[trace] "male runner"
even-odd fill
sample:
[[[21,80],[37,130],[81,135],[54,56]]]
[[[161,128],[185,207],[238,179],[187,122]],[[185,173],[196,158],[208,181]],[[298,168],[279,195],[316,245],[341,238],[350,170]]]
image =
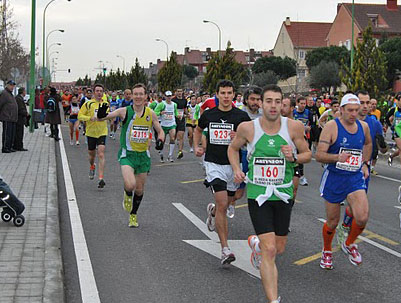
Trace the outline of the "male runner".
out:
[[[312,122],[313,120],[311,112],[307,109],[306,108],[306,98],[302,96],[297,99],[297,106],[293,113],[294,119],[302,122],[304,126],[304,135],[309,142],[310,139],[310,134]],[[303,164],[299,164],[299,169],[300,177],[299,184],[302,186],[308,186],[308,181],[304,175],[304,166]]]
[[[196,98],[197,100],[196,95],[191,95],[189,104],[187,106],[187,113],[186,126],[188,130],[188,138],[190,149],[190,153],[193,153],[193,131],[198,123],[198,121],[200,114],[200,107],[198,103],[197,105]]]
[[[373,173],[373,162],[377,157],[379,149],[382,154],[387,152],[388,148],[383,135],[383,129],[381,123],[373,116],[369,115],[370,107],[370,97],[367,91],[360,91],[355,94],[358,96],[361,105],[357,117],[360,121],[365,121],[368,125],[370,134],[372,141],[372,150],[373,150],[369,165],[371,167],[370,172],[375,175],[377,175]],[[350,230],[352,223],[353,216],[352,215],[352,211],[348,205],[345,210],[344,216],[343,223],[338,225],[336,230],[337,234],[337,241],[340,246],[343,243],[347,236]],[[368,191],[368,187],[370,179],[370,175],[366,180],[366,191]]]
[[[126,211],[130,213],[129,223],[129,227],[138,227],[137,212],[143,198],[144,190],[147,174],[149,172],[151,164],[150,155],[148,149],[148,143],[152,126],[157,130],[159,141],[164,142],[164,134],[161,128],[156,115],[150,108],[144,106],[147,96],[146,86],[139,83],[132,88],[133,96],[133,105],[120,108],[108,114],[102,112],[101,120],[112,119],[119,117],[122,121],[120,140],[120,149],[118,155],[118,160],[120,164],[124,183],[124,195],[123,206]]]
[[[179,139],[178,140],[179,150],[177,155],[177,159],[181,159],[183,156],[184,135],[185,133],[185,118],[187,115],[187,101],[183,95],[183,91],[182,88],[178,88],[175,93],[175,98],[171,99],[176,105],[177,103],[177,107],[178,117],[177,115],[175,119],[176,121],[176,135],[175,140]]]
[[[117,116],[116,118],[111,120],[110,123],[110,138],[115,139],[115,134],[118,128],[119,119]],[[110,112],[112,112],[118,109],[119,107],[119,103],[117,99],[117,94],[116,92],[112,92],[111,98],[110,101]]]
[[[234,175],[227,156],[227,150],[232,138],[234,137],[238,126],[241,122],[250,120],[247,113],[232,106],[232,102],[234,95],[234,84],[228,80],[220,80],[216,89],[216,95],[220,101],[218,106],[208,110],[203,113],[198,121],[198,125],[195,130],[194,137],[194,146],[196,156],[201,157],[205,152],[204,147],[199,146],[203,129],[208,128],[209,132],[204,164],[206,171],[206,178],[207,184],[211,187],[216,203],[209,203],[207,207],[208,216],[206,221],[208,229],[212,232],[216,227],[222,248],[221,265],[229,264],[235,260],[235,256],[227,245],[228,229],[226,213],[229,204],[233,199],[237,186],[234,182]]]
[[[131,89],[125,89],[124,92],[124,99],[122,99],[119,107],[124,107],[131,106],[133,103],[132,97],[132,93]]]
[[[78,120],[86,122],[86,130],[85,134],[87,138],[88,150],[90,167],[89,174],[89,178],[93,181],[95,174],[95,168],[96,148],[97,152],[99,165],[99,175],[98,188],[103,188],[105,185],[104,177],[105,157],[105,146],[107,134],[108,134],[107,121],[97,121],[97,112],[102,103],[108,103],[102,100],[104,92],[104,87],[100,84],[94,84],[94,99],[85,102],[78,113]]]
[[[337,100],[333,100],[331,103],[331,108],[327,110],[321,115],[319,120],[318,122],[319,126],[323,129],[326,123],[336,118],[340,117],[340,110],[339,112],[340,105],[338,101]]]
[[[163,101],[157,105],[154,111],[157,116],[161,116],[161,126],[166,136],[168,134],[170,139],[169,142],[169,152],[167,161],[174,162],[173,155],[175,146],[176,128],[176,119],[175,119],[178,115],[177,104],[172,102],[172,91],[165,91],[165,101]],[[164,163],[163,149],[159,151],[160,153],[160,162]]]
[[[354,217],[348,237],[341,245],[343,252],[348,255],[349,261],[354,265],[361,265],[362,259],[357,246],[354,242],[363,231],[368,220],[369,206],[366,191],[366,184],[365,180],[369,175],[368,163],[370,159],[372,150],[372,143],[368,125],[364,122],[357,119],[360,108],[360,101],[358,97],[352,94],[345,94],[340,105],[341,117],[327,123],[322,131],[316,155],[316,160],[327,165],[322,176],[320,188],[321,195],[325,201],[327,220],[322,231],[324,244],[320,263],[320,267],[324,269],[333,269],[332,242],[340,217],[341,208],[340,203],[346,199],[351,208]]]
[[[241,124],[238,129],[235,137],[228,150],[229,159],[234,171],[235,182],[241,182],[245,180],[245,175],[240,166],[238,152],[243,145],[247,144],[249,164],[249,171],[246,177],[247,183],[248,208],[256,235],[248,237],[248,242],[252,250],[251,259],[253,266],[260,269],[263,286],[268,300],[272,303],[281,302],[278,293],[278,275],[275,262],[276,254],[283,254],[286,244],[292,206],[294,202],[292,181],[294,172],[294,164],[311,162],[311,154],[304,136],[304,128],[300,123],[281,116],[280,112],[282,107],[282,90],[276,85],[269,85],[262,91],[262,105],[263,115],[255,120]]]

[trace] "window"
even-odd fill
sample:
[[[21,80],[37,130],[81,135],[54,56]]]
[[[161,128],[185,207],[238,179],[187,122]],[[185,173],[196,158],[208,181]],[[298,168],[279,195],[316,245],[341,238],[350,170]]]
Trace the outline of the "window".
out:
[[[351,40],[349,39],[345,41],[345,45],[348,50],[351,50]]]
[[[367,14],[368,17],[371,23],[373,28],[377,27],[378,25],[378,14]]]
[[[304,59],[305,58],[305,54],[304,50],[299,50],[299,59]]]
[[[305,78],[306,74],[306,70],[304,69],[299,69],[297,72],[298,78],[303,79],[301,78]]]
[[[341,41],[339,41],[339,47],[343,46],[343,42]]]

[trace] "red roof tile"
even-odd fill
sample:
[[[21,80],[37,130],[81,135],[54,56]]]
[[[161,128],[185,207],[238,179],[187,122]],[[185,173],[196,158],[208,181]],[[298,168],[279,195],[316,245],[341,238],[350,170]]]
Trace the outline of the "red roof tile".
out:
[[[323,47],[327,46],[326,38],[329,31],[331,27],[332,23],[305,22],[293,22],[292,20],[290,25],[286,25],[285,22],[283,23],[286,28],[294,46],[295,47],[301,47],[310,48]]]

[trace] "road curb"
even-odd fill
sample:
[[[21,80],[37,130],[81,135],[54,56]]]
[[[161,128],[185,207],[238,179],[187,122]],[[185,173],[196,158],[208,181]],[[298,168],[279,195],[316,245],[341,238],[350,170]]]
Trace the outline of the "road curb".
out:
[[[60,226],[59,221],[58,189],[56,167],[56,159],[55,146],[56,142],[51,142],[49,153],[48,190],[47,194],[46,225],[45,262],[45,280],[43,292],[43,302],[48,303],[58,302],[63,303],[65,302],[63,271],[63,266],[61,254]]]

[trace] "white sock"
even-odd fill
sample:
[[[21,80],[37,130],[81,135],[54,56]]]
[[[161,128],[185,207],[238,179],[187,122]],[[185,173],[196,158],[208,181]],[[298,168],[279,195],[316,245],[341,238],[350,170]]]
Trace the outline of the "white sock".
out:
[[[169,147],[169,156],[172,157],[174,152],[175,144],[173,143],[172,145],[170,142]]]

